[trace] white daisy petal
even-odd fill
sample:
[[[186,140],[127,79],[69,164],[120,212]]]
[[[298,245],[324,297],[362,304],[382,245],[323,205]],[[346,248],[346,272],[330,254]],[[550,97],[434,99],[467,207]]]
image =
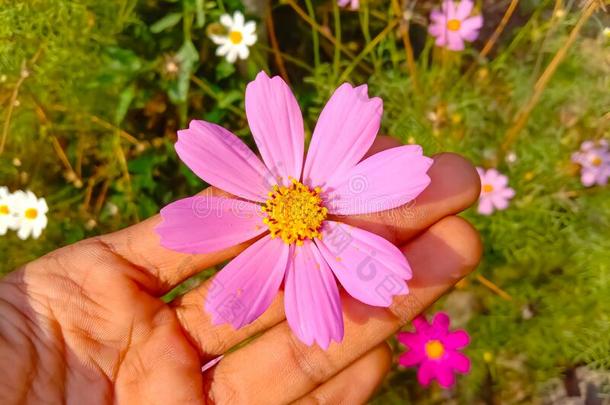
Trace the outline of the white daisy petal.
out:
[[[243,32],[244,36],[247,36],[256,32],[256,23],[253,21],[249,21],[245,23],[243,27]]]
[[[218,45],[221,45],[227,42],[228,42],[228,38],[224,36],[215,35],[211,35],[209,36],[212,41],[213,42]]]
[[[257,35],[255,34],[250,34],[248,35],[244,35],[243,43],[248,46],[251,46],[256,43],[257,39]]]
[[[236,48],[235,47],[231,47],[228,52],[226,56],[226,60],[230,63],[235,63],[237,58],[238,52]]]
[[[219,20],[222,25],[228,28],[229,28],[233,27],[234,23],[233,22],[233,18],[228,14],[223,14],[220,18]]]
[[[229,52],[232,47],[230,43],[226,42],[225,43],[218,47],[216,51],[216,55],[219,56],[225,56]]]
[[[238,54],[240,59],[244,60],[248,58],[249,54],[249,49],[246,45],[242,45],[242,46],[238,48]]]
[[[233,23],[231,29],[236,30],[242,31],[243,29],[244,24],[245,20],[243,14],[239,11],[235,11],[233,15]]]

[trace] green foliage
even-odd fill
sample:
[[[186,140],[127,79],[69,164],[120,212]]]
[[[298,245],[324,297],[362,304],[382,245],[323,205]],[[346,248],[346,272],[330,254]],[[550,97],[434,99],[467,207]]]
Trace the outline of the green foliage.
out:
[[[533,401],[541,395],[540,384],[578,365],[610,369],[610,237],[610,188],[604,187],[583,188],[570,157],[583,140],[609,138],[609,42],[600,34],[603,23],[594,17],[585,27],[540,98],[516,142],[506,151],[500,149],[516,115],[531,97],[536,80],[566,41],[580,14],[576,8],[552,16],[553,2],[524,2],[489,58],[479,58],[480,42],[459,54],[436,49],[423,24],[432,2],[419,2],[412,14],[410,36],[415,52],[417,80],[411,75],[399,30],[386,28],[394,19],[390,2],[364,2],[359,12],[341,11],[330,2],[305,2],[302,10],[322,26],[322,35],[285,3],[274,4],[273,15],[282,66],[262,31],[249,59],[235,66],[216,57],[207,33],[223,12],[244,9],[238,1],[168,0],[131,1],[4,0],[0,14],[0,122],[7,125],[6,149],[0,154],[0,184],[15,189],[30,189],[49,201],[49,225],[39,240],[20,241],[11,233],[0,238],[0,273],[4,273],[57,247],[129,225],[154,214],[166,203],[196,192],[205,185],[178,161],[172,147],[176,134],[192,117],[221,123],[252,145],[242,104],[245,86],[261,68],[277,74],[284,65],[303,110],[308,137],[326,99],[344,78],[354,83],[369,82],[369,93],[384,98],[383,132],[409,143],[420,143],[429,155],[445,150],[461,153],[482,167],[496,167],[508,176],[517,194],[508,209],[484,218],[473,209],[464,215],[481,231],[486,249],[478,272],[512,297],[508,301],[471,277],[437,306],[461,318],[474,339],[467,352],[473,360],[473,371],[449,394],[417,387],[413,370],[394,370],[377,397],[377,403],[441,402],[452,396],[464,403],[494,400],[504,402]],[[483,9],[487,22],[482,37],[486,39],[502,17]],[[451,303],[465,297],[471,304],[466,314]],[[12,95],[18,100],[8,120]],[[264,16],[249,15],[263,26]],[[514,154],[514,161],[505,160],[506,152]],[[331,34],[339,48],[325,38]]]

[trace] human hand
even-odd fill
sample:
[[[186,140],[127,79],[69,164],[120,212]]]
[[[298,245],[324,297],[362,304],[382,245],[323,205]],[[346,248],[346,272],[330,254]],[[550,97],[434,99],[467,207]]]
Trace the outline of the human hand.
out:
[[[209,314],[202,308],[211,285],[210,280],[166,304],[160,298],[178,284],[205,268],[221,263],[242,251],[247,243],[214,254],[186,255],[162,248],[154,229],[161,219],[157,216],[115,233],[83,241],[53,252],[7,275],[0,284],[0,403],[163,403],[285,403],[295,401],[303,403],[363,403],[381,382],[390,365],[391,353],[385,340],[427,307],[476,266],[482,252],[478,234],[466,221],[455,215],[475,202],[479,195],[479,177],[473,167],[461,157],[451,154],[440,154],[430,169],[431,184],[413,203],[381,213],[349,218],[354,225],[377,233],[399,246],[407,256],[414,274],[408,295],[397,297],[390,308],[370,307],[342,294],[346,336],[341,344],[332,344],[326,352],[315,346],[308,347],[293,336],[284,318],[281,292],[259,320],[237,331],[228,325],[213,326]],[[375,152],[396,145],[390,138],[380,137],[372,148]],[[201,366],[225,352],[224,358],[213,368],[202,374]],[[257,339],[227,354],[234,346],[255,335]]]

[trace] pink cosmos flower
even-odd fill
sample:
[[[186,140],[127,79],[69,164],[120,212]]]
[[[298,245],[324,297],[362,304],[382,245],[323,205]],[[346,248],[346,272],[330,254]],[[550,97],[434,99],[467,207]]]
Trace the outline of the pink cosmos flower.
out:
[[[610,176],[610,152],[608,148],[608,144],[606,140],[601,140],[597,142],[589,141],[583,142],[579,152],[575,152],[572,156],[572,161],[581,165],[581,182],[584,186],[589,187],[595,185],[606,185]]]
[[[358,10],[360,1],[358,0],[337,0],[337,4],[341,7],[345,8],[348,7],[352,10]]]
[[[454,51],[460,51],[464,49],[464,41],[472,42],[478,38],[479,30],[483,24],[483,19],[481,15],[469,17],[472,11],[474,4],[472,0],[462,0],[457,4],[451,0],[445,0],[442,5],[440,10],[433,10],[430,15],[431,23],[428,30],[430,34],[436,38],[435,45],[447,48]]]
[[[402,252],[387,240],[377,235],[340,222],[342,216],[371,213],[393,208],[411,201],[426,188],[431,180],[426,173],[432,162],[416,144],[396,147],[362,159],[372,144],[379,129],[382,112],[382,99],[368,97],[366,84],[355,88],[346,83],[335,91],[319,116],[306,158],[304,154],[304,128],[300,108],[290,89],[280,77],[269,78],[263,71],[246,88],[245,103],[247,119],[262,161],[236,136],[216,124],[194,120],[187,130],[179,131],[176,151],[183,162],[206,182],[235,196],[231,198],[204,195],[187,198],[172,203],[161,210],[163,221],[157,228],[163,246],[176,251],[195,254],[219,251],[255,238],[259,238],[218,273],[206,298],[206,310],[211,313],[214,324],[229,323],[238,328],[252,322],[265,311],[283,283],[286,318],[291,328],[301,341],[327,348],[332,340],[340,342],[343,336],[343,322],[337,280],[350,295],[368,305],[388,307],[394,295],[408,294],[407,282],[413,274]]]
[[[424,316],[419,316],[412,321],[416,332],[399,332],[397,337],[400,342],[409,349],[399,357],[399,364],[406,367],[412,367],[419,366],[417,375],[419,383],[424,386],[428,386],[432,380],[436,379],[443,388],[450,388],[455,382],[454,372],[468,373],[470,369],[470,361],[468,357],[458,351],[469,344],[470,338],[466,331],[458,330],[450,333],[449,328],[450,320],[447,314],[440,312],[435,315],[430,325]]]
[[[481,193],[479,199],[478,212],[483,215],[490,215],[496,210],[503,210],[507,208],[509,204],[509,200],[513,198],[515,194],[514,190],[508,186],[508,178],[500,173],[495,169],[486,170],[480,167],[476,168],[481,180]]]

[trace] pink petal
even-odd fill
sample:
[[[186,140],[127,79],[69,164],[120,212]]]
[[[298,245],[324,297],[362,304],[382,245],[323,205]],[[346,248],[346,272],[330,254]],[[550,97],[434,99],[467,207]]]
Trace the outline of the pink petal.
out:
[[[417,377],[419,383],[423,386],[428,386],[432,380],[436,377],[436,364],[431,361],[424,361],[421,365],[418,370]]]
[[[443,339],[443,343],[446,347],[446,348],[451,350],[460,349],[467,346],[470,342],[470,338],[467,332],[462,330],[458,330],[453,332],[448,333]]]
[[[444,47],[447,43],[447,35],[443,34],[437,37],[435,41],[435,45],[440,47]]]
[[[206,297],[205,309],[212,314],[213,324],[230,323],[236,329],[248,324],[258,318],[270,305],[277,293],[283,279],[288,264],[289,246],[279,238],[273,239],[268,235],[256,242],[230,262],[214,277],[212,285]]]
[[[479,30],[483,24],[483,18],[480,16],[475,16],[462,21],[459,33],[463,39],[470,42],[474,41],[478,38],[479,34]]]
[[[597,174],[595,170],[586,168],[583,168],[581,172],[581,182],[584,186],[588,187],[594,185],[596,181]]]
[[[444,388],[448,388],[452,387],[455,383],[455,377],[453,371],[449,365],[444,363],[439,363],[436,368],[436,377],[440,386]]]
[[[445,362],[450,368],[464,374],[469,373],[471,364],[468,357],[461,353],[456,351],[448,351]]]
[[[508,177],[499,173],[495,171],[493,172],[495,173],[490,174],[487,178],[488,183],[492,185],[494,189],[500,189],[505,187],[508,183]]]
[[[490,215],[493,213],[494,209],[493,203],[491,198],[489,197],[485,197],[481,196],[479,200],[477,211],[479,214],[486,215]]]
[[[397,338],[400,343],[408,347],[412,350],[418,347],[423,347],[422,337],[420,333],[406,332],[400,332],[397,334]]]
[[[331,214],[346,215],[362,214],[382,211],[400,206],[414,199],[429,185],[430,179],[426,172],[432,164],[433,160],[423,155],[421,146],[416,145],[406,145],[382,151],[360,162],[350,170],[343,177],[334,177],[332,182],[328,183],[327,187],[329,195],[327,206]],[[395,175],[400,172],[400,176]]]
[[[399,364],[405,367],[411,367],[416,365],[420,363],[425,359],[425,355],[423,351],[418,351],[410,350],[400,355],[398,360]]]
[[[392,303],[393,296],[409,293],[405,280],[409,280],[412,275],[411,269],[405,257],[399,249],[387,240],[375,234],[342,223],[331,221],[326,221],[322,233],[322,239],[315,241],[322,255],[346,291],[353,297],[369,305],[387,307]]]
[[[428,30],[429,34],[435,37],[439,37],[444,36],[447,29],[446,28],[446,24],[445,22],[441,23],[440,22],[438,23],[433,23],[429,25]]]
[[[424,315],[420,315],[413,319],[412,323],[418,334],[427,335],[430,330],[431,326],[426,319]]]
[[[330,269],[320,254],[314,243],[307,239],[302,246],[295,247],[288,268],[285,281],[285,294],[284,298],[286,318],[292,330],[302,342],[310,346],[315,342],[323,349],[327,349],[331,340],[339,342],[343,339],[343,322],[340,299],[337,284]]]
[[[453,51],[460,51],[464,49],[464,42],[458,32],[454,32],[452,31],[447,34],[448,39],[447,44],[447,48]]]
[[[497,210],[505,210],[509,205],[509,201],[505,198],[500,195],[492,195],[490,197],[493,204]]]
[[[284,184],[289,185],[288,177],[300,179],[302,170],[304,149],[304,129],[301,111],[296,99],[287,84],[278,75],[270,79],[265,72],[261,71],[254,80],[247,85],[245,99],[245,105],[248,122],[259,151],[267,167],[276,179],[284,179]]]
[[[471,0],[461,0],[459,4],[458,5],[457,4],[455,17],[460,20],[464,20],[465,19],[469,16],[472,11],[474,4]]]
[[[178,141],[175,146],[176,151],[181,159],[192,171],[209,184],[240,197],[255,201],[264,202],[268,191],[275,183],[273,177],[256,155],[236,136],[220,126],[204,121],[192,120],[189,129],[178,131]]]
[[[161,210],[162,222],[155,228],[160,237],[162,246],[175,251],[194,254],[218,251],[239,244],[255,237],[268,229],[262,221],[262,214],[258,205],[246,201],[227,198],[202,195],[179,200],[168,205]]]
[[[508,187],[503,189],[498,192],[499,195],[506,199],[510,199],[514,197],[515,196],[515,192],[512,188]]]
[[[360,161],[372,144],[379,129],[383,107],[381,98],[369,98],[367,94],[367,85],[354,88],[346,82],[334,92],[321,113],[314,131],[304,167],[303,179],[309,186],[324,186],[325,182],[332,180],[333,176],[339,177],[343,175]]]
[[[432,327],[437,334],[446,335],[448,331],[450,323],[450,319],[446,313],[442,312],[437,312],[432,321]]]
[[[456,8],[454,2],[451,0],[444,0],[441,6],[441,12],[446,16],[448,20],[456,18]]]
[[[446,15],[442,12],[438,10],[432,10],[430,15],[430,19],[440,27],[446,27],[446,23],[447,19]]]

